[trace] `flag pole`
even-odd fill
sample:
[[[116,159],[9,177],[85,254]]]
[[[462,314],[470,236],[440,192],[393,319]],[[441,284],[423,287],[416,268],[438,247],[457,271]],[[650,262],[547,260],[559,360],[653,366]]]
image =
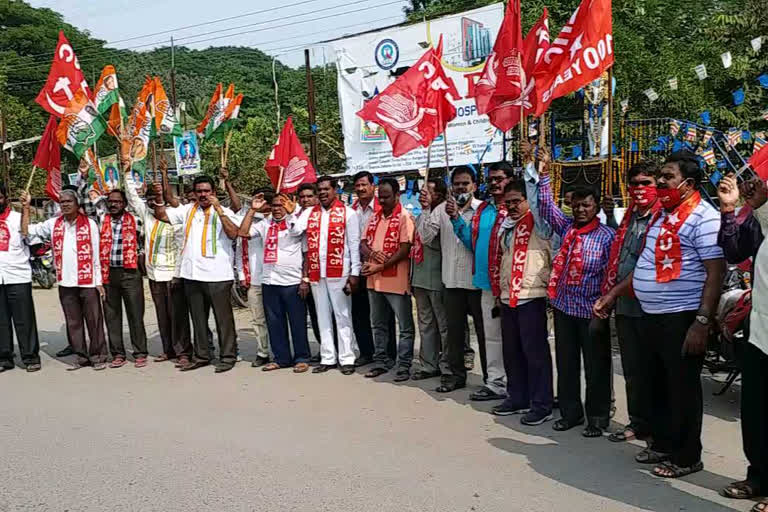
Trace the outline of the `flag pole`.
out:
[[[156,143],[153,139],[152,144],[152,157],[153,177],[155,182],[157,182],[157,170],[156,149]]]
[[[613,85],[613,67],[611,66],[608,71],[608,133],[608,181],[606,190],[612,197],[613,193],[613,118],[614,108]]]
[[[33,178],[35,174],[37,167],[36,165],[33,165],[32,170],[28,179],[26,186],[24,190],[27,194],[29,192]]]

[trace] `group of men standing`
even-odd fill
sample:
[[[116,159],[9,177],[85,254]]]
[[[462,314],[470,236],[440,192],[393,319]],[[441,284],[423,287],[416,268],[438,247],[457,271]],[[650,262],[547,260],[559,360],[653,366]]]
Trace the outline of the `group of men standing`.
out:
[[[215,372],[229,371],[239,359],[230,294],[235,276],[247,288],[258,349],[254,365],[268,371],[291,367],[296,374],[307,371],[312,358],[307,337],[307,308],[321,346],[316,374],[337,368],[347,376],[357,367],[372,364],[365,377],[376,378],[394,369],[394,381],[440,378],[439,394],[463,388],[475,356],[469,345],[469,316],[477,338],[484,385],[469,396],[476,401],[500,400],[492,412],[498,415],[522,414],[521,423],[536,426],[552,419],[555,392],[547,323],[547,304],[553,308],[559,415],[553,429],[562,431],[584,424],[584,437],[600,437],[609,424],[612,398],[612,367],[608,318],[614,309],[627,391],[630,425],[609,437],[614,441],[646,439],[649,447],[636,455],[637,462],[655,464],[654,475],[677,478],[701,469],[702,392],[699,377],[725,269],[723,228],[734,230],[725,210],[722,217],[699,193],[702,172],[694,154],[672,154],[661,167],[645,161],[628,172],[630,204],[620,224],[615,221],[611,201],[602,201],[608,224],[599,221],[601,197],[594,188],[572,188],[568,213],[556,205],[550,188],[548,151],[525,146],[525,176],[520,180],[507,163],[492,164],[487,172],[488,200],[477,199],[477,177],[471,167],[459,166],[450,173],[450,193],[442,178],[430,178],[420,190],[421,212],[416,219],[401,205],[397,180],[381,178],[376,191],[372,174],[363,171],[353,178],[358,201],[349,207],[337,198],[337,180],[326,175],[298,190],[299,205],[290,196],[259,188],[244,208],[227,181],[233,209],[220,205],[213,180],[203,175],[193,181],[193,200],[184,205],[160,184],[153,184],[142,202],[128,171],[125,192],[113,189],[100,209],[76,190],[62,190],[61,215],[38,224],[29,224],[29,196],[23,195],[21,215],[9,209],[6,191],[0,188],[0,329],[10,333],[12,319],[24,363],[31,372],[41,368],[25,243],[32,237],[51,241],[68,339],[80,367],[105,368],[111,351],[110,367],[124,366],[127,360],[123,342],[122,309],[125,305],[135,366],[147,364],[147,339],[144,327],[143,272],[148,276],[164,350],[157,361],[174,360],[182,372],[204,367],[214,359],[208,320],[213,309],[220,352]],[[765,201],[762,181],[746,194],[759,222]],[[0,368],[12,367],[13,348],[6,335],[0,349]],[[762,446],[751,424],[752,443],[765,461],[765,414],[761,415]],[[421,337],[420,369],[411,372],[416,326]],[[765,324],[759,311],[752,313],[761,335]],[[763,462],[754,462],[750,472],[765,475]],[[581,360],[586,378],[585,402],[581,395]],[[764,340],[753,342],[765,357]],[[767,489],[763,479],[749,489]],[[415,297],[417,314],[414,322],[411,297]]]

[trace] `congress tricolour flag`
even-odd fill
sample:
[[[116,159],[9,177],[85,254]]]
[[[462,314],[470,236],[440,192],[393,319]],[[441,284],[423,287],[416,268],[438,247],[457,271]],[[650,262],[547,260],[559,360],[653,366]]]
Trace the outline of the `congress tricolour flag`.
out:
[[[169,135],[180,136],[182,133],[182,129],[176,117],[170,101],[158,76],[153,78],[152,111],[154,119],[156,133],[163,135]]]
[[[106,129],[106,122],[98,112],[93,103],[82,89],[78,89],[65,109],[61,122],[57,130],[57,139],[65,148],[73,152],[78,158],[82,157],[86,150],[94,144]]]
[[[150,106],[153,100],[154,82],[151,78],[147,78],[135,102],[122,139],[123,153],[128,153],[133,169],[140,171],[145,167],[139,163],[144,161],[148,154],[149,141],[153,128],[153,118],[150,111]]]
[[[223,142],[225,138],[225,134],[233,128],[239,116],[240,107],[243,99],[243,94],[239,94],[232,100],[228,100],[228,103],[224,111],[223,120],[217,130],[213,132],[209,138],[219,143]]]
[[[234,87],[231,83],[226,94],[222,96],[222,84],[219,83],[210,101],[205,117],[198,127],[197,132],[200,137],[206,139],[211,137],[219,128],[224,120],[225,111],[234,95]]]
[[[119,101],[118,84],[115,68],[111,65],[106,65],[103,70],[95,88],[92,100],[98,112],[103,115],[116,103]]]

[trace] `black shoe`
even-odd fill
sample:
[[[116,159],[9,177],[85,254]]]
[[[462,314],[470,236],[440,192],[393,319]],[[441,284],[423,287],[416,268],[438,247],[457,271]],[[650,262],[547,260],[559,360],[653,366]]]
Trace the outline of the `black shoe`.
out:
[[[311,357],[310,359],[310,363],[320,363],[321,361],[321,356],[319,353],[316,355]]]
[[[381,367],[376,367],[367,372],[364,376],[366,378],[375,378],[387,373],[389,370],[385,368]]]
[[[269,363],[270,361],[268,357],[264,357],[259,356],[252,362],[251,366],[255,368],[257,368],[265,365]]]
[[[220,363],[215,366],[215,368],[214,372],[217,373],[223,373],[228,371],[234,368],[234,364]]]
[[[180,368],[180,371],[184,372],[189,371],[195,370],[209,365],[210,363],[206,361],[194,361]]]
[[[56,357],[66,357],[72,355],[76,354],[75,353],[72,347],[68,345],[68,346],[56,353]]]
[[[397,371],[396,375],[394,379],[393,378],[394,382],[403,382],[408,380],[411,378],[410,371],[406,369],[402,369],[402,370]]]
[[[355,373],[355,366],[353,365],[342,365],[340,368],[340,372],[344,375],[350,375]]]
[[[553,430],[558,431],[566,431],[577,426],[584,424],[584,417],[578,420],[572,421],[562,418],[558,420],[553,424]]]
[[[491,411],[492,414],[498,416],[507,416],[514,415],[525,414],[529,412],[529,407],[509,405],[505,402],[501,404],[493,407]]]
[[[336,365],[327,365],[321,364],[312,369],[312,373],[316,374],[323,373],[324,373],[336,367]]]
[[[466,387],[466,382],[460,382],[458,383],[450,383],[442,384],[434,390],[438,393],[449,393]]]
[[[373,358],[369,356],[362,356],[362,355],[356,359],[354,363],[355,367],[360,367],[365,366],[372,363],[373,362]]]
[[[542,424],[552,419],[553,417],[551,413],[546,413],[539,411],[530,411],[522,417],[520,421],[522,425],[533,426],[537,426]]]
[[[484,401],[501,400],[506,399],[506,395],[499,394],[494,392],[490,389],[486,387],[482,387],[477,391],[470,394],[470,400],[475,401]]]
[[[411,379],[417,381],[442,376],[440,371],[433,372],[429,372],[424,370],[419,370],[411,376]]]

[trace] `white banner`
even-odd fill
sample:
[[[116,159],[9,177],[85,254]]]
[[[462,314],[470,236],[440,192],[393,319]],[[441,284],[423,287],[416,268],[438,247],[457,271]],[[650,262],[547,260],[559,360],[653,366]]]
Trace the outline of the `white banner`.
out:
[[[483,157],[483,162],[496,162],[502,160],[502,134],[490,125],[487,115],[478,115],[474,100],[470,95],[482,71],[486,57],[491,51],[503,17],[503,4],[499,3],[413,25],[391,28],[331,42],[336,58],[338,77],[338,87],[345,152],[349,175],[364,170],[381,173],[413,170],[427,166],[427,148],[418,148],[398,158],[393,158],[391,146],[382,128],[372,123],[364,123],[355,115],[365,101],[386,88],[396,77],[395,72],[399,73],[416,62],[430,45],[437,45],[439,37],[443,36],[443,62],[448,76],[452,78],[461,96],[454,101],[458,116],[447,126],[446,135],[449,162],[451,166],[477,163],[490,142],[490,147]],[[429,167],[445,166],[445,150],[442,136],[433,141]]]

